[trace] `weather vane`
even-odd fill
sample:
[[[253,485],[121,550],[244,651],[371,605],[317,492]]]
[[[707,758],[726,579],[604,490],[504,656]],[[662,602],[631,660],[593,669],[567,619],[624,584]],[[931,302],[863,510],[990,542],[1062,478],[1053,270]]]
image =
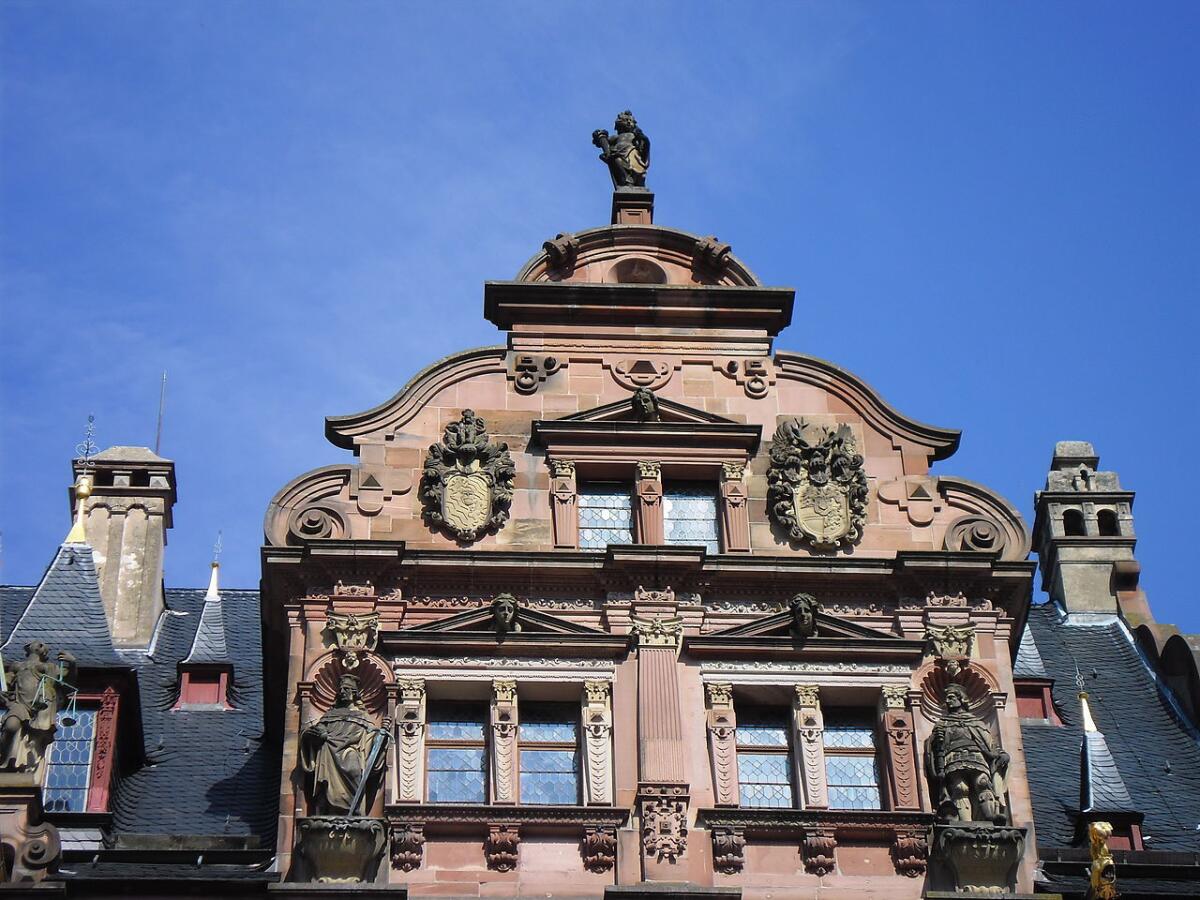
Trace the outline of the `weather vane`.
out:
[[[87,421],[84,440],[76,446],[76,453],[80,456],[84,474],[89,474],[96,466],[93,458],[97,451],[97,446],[94,441],[95,429],[95,415],[89,415]]]

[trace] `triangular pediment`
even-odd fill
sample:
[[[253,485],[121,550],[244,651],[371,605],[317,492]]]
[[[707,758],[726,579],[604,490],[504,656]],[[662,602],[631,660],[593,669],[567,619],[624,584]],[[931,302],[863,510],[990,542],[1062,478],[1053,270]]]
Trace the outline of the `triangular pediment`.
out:
[[[888,643],[900,641],[904,639],[819,611],[816,615],[816,633],[813,637],[831,639],[873,640]],[[719,638],[735,637],[739,638],[790,637],[793,618],[791,611],[784,611],[713,633],[708,637]]]
[[[655,397],[656,415],[650,418],[638,413],[633,394],[625,399],[568,415],[555,420],[559,423],[574,422],[615,422],[650,425],[666,423],[697,424],[718,424],[741,425],[731,419],[661,397]]]
[[[492,606],[487,605],[407,629],[401,632],[446,633],[501,633],[497,626]],[[583,635],[609,635],[607,632],[577,623],[525,606],[518,606],[515,620],[520,627],[516,632],[509,631],[503,633],[532,634],[554,634],[574,636]]]

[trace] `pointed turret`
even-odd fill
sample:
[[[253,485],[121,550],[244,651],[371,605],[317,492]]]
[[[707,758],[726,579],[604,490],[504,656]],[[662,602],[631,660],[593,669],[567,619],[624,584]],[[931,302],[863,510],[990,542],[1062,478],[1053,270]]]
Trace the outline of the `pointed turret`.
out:
[[[226,638],[224,612],[219,587],[219,562],[214,561],[211,567],[210,580],[201,614],[200,622],[188,656],[183,660],[182,665],[196,664],[201,665],[224,665],[232,668],[232,661],[229,655]]]

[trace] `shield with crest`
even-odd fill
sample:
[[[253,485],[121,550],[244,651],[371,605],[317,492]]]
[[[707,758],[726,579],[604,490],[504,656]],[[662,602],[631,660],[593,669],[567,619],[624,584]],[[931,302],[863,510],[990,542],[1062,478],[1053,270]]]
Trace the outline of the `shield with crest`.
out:
[[[483,420],[471,410],[464,410],[461,419],[447,425],[441,442],[431,446],[425,460],[421,491],[426,522],[443,528],[460,541],[472,541],[485,533],[500,528],[508,518],[515,470],[506,443],[494,444],[489,441]]]
[[[770,452],[771,466],[768,472],[768,508],[773,519],[794,541],[805,541],[817,547],[832,547],[857,541],[861,536],[865,518],[867,498],[867,483],[862,458],[856,451],[853,435],[845,424],[834,429],[808,425],[802,420],[785,420],[777,429]]]

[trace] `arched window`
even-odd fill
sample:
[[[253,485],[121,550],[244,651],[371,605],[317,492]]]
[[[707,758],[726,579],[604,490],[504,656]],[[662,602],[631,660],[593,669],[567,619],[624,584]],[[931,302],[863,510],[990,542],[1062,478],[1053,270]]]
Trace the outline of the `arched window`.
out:
[[[1119,531],[1118,520],[1115,511],[1108,509],[1103,509],[1098,512],[1098,524],[1099,534],[1103,536],[1119,536]]]
[[[1085,533],[1083,514],[1080,510],[1070,509],[1065,512],[1063,516],[1064,531],[1066,536],[1083,536]]]

